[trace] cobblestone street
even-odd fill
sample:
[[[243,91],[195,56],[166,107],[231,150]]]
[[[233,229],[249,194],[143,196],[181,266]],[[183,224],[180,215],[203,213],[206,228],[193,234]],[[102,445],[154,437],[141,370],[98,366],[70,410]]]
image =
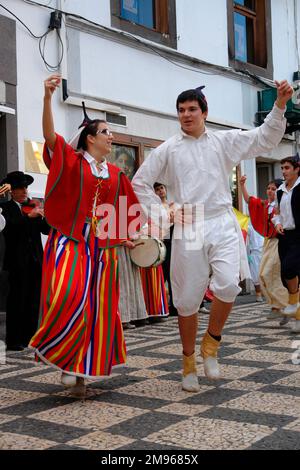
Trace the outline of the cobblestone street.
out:
[[[176,318],[172,317],[163,323],[157,323],[126,332],[128,351],[127,367],[115,369],[111,376],[96,382],[88,382],[87,398],[83,400],[72,397],[60,384],[60,372],[40,363],[36,364],[30,351],[9,353],[5,364],[0,366],[0,449],[38,449],[153,450],[262,449],[300,449],[300,367],[296,348],[300,335],[290,335],[290,324],[280,328],[277,321],[265,321],[267,305],[252,303],[235,307],[226,326],[219,354],[223,379],[216,383],[209,382],[204,376],[200,354],[198,361],[198,370],[201,388],[199,393],[188,393],[181,390],[181,351]],[[205,332],[209,315],[202,315],[199,324],[200,337]]]

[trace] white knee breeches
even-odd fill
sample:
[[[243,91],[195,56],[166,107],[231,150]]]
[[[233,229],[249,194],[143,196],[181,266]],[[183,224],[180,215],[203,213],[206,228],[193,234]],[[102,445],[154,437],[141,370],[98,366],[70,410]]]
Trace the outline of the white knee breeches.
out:
[[[208,284],[216,297],[222,301],[227,302],[233,302],[240,291],[239,283],[240,261],[240,254],[239,239],[236,226],[231,215],[226,212],[221,215],[211,219],[204,219],[204,236],[202,249],[187,249],[187,243],[185,239],[174,239],[172,243],[171,274],[171,278],[174,304],[177,309],[179,314],[183,316],[189,316],[197,312],[199,308]]]

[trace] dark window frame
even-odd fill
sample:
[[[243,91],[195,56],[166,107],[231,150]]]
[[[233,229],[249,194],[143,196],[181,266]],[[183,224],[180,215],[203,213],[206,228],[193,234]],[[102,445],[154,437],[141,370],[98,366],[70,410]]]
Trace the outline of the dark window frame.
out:
[[[135,148],[137,152],[136,156],[135,169],[135,173],[144,161],[144,149],[148,147],[155,148],[159,146],[164,141],[150,138],[139,137],[137,136],[113,132],[113,144],[122,146],[126,146]],[[238,182],[241,176],[241,167],[239,163],[232,171],[236,171],[236,176],[237,180],[236,187],[236,208],[240,211],[242,211],[242,195],[239,186]]]
[[[110,0],[111,10],[111,22],[112,26],[119,29],[155,42],[172,48],[177,49],[177,38],[176,15],[176,0],[154,0],[156,3],[156,24],[157,26],[155,30],[129,21],[121,17],[121,5],[120,0]]]
[[[135,166],[135,172],[140,166],[144,160],[144,151],[145,147],[155,148],[164,141],[149,138],[139,137],[137,136],[113,132],[113,141],[112,143],[116,145],[134,147],[137,151]]]
[[[242,175],[241,170],[241,166],[239,163],[232,171],[236,170],[236,194],[235,198],[236,202],[236,205],[234,205],[234,198],[233,201],[233,206],[241,212],[243,211],[243,201],[242,194],[241,194],[239,181]]]
[[[236,70],[246,70],[256,75],[271,79],[273,79],[273,67],[272,44],[271,19],[271,0],[255,0],[256,33],[254,37],[256,59],[254,58],[258,63],[266,62],[266,66],[261,66],[248,62],[244,62],[240,61],[235,58],[234,18],[234,12],[241,13],[249,18],[254,16],[251,9],[238,4],[234,5],[234,0],[227,0],[228,33],[229,64]],[[264,42],[266,43],[265,48],[261,48]],[[265,41],[261,41],[261,37],[265,37]]]

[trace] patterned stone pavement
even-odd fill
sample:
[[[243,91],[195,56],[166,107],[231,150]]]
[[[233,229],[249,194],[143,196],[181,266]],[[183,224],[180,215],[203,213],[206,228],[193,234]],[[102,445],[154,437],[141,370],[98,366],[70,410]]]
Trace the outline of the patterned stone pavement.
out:
[[[95,382],[89,381],[87,397],[84,401],[73,397],[59,384],[60,372],[40,363],[36,364],[30,351],[8,353],[5,364],[0,365],[0,449],[23,450],[63,449],[124,450],[176,450],[300,449],[300,351],[294,348],[300,347],[300,334],[291,336],[289,324],[280,328],[277,321],[265,321],[267,305],[254,303],[235,307],[225,329],[219,356],[224,378],[217,383],[208,381],[203,374],[202,359],[198,359],[198,367],[201,386],[200,392],[192,394],[181,390],[181,350],[177,327],[177,319],[173,317],[162,323],[157,323],[126,332],[128,351],[128,362],[126,367],[116,368],[111,376]],[[207,327],[208,315],[202,315],[199,327],[200,338]]]

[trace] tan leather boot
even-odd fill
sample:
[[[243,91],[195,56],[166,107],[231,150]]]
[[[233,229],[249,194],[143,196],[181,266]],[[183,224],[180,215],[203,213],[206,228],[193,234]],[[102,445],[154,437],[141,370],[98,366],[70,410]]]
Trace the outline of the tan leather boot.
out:
[[[200,351],[204,362],[204,370],[205,374],[208,378],[212,380],[218,380],[221,376],[217,359],[217,353],[220,342],[216,340],[206,331],[201,343],[201,347]]]
[[[191,356],[187,356],[183,354],[183,364],[182,385],[182,389],[189,392],[198,392],[200,389],[197,376],[196,363],[196,359],[195,354],[194,352]]]
[[[299,291],[295,293],[292,293],[294,294],[289,293],[289,302],[287,306],[283,311],[283,314],[286,316],[291,317],[295,317],[295,315],[299,306]]]
[[[293,326],[292,325],[291,333],[299,333],[300,331],[300,307],[299,307],[295,315],[295,320],[296,320]]]

